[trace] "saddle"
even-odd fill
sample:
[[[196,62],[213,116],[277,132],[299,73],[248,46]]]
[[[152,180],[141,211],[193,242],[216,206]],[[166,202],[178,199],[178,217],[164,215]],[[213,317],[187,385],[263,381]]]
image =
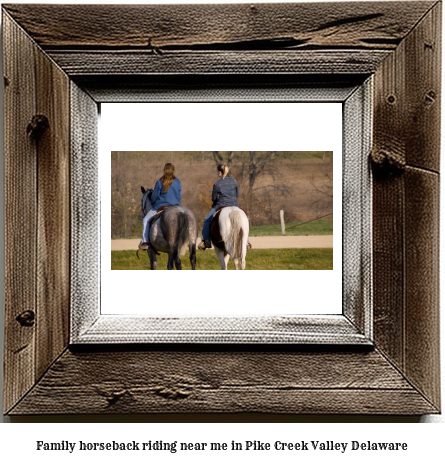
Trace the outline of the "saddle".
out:
[[[219,217],[223,208],[226,208],[226,206],[221,206],[216,212],[212,218],[210,229],[210,234],[211,240],[214,246],[220,249],[224,252],[227,253],[224,242],[221,235],[219,225]]]

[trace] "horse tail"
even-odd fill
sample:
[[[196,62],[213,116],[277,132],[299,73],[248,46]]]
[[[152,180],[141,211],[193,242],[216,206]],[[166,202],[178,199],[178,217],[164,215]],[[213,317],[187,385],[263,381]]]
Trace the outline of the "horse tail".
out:
[[[233,247],[232,258],[238,259],[242,257],[242,251],[243,237],[244,233],[243,229],[241,212],[239,210],[235,210],[229,214],[230,224],[231,222],[231,227],[229,232],[229,236],[227,241],[225,241],[227,245],[231,244]]]
[[[189,238],[189,228],[190,226],[188,214],[184,212],[179,212],[177,215],[177,233],[175,243],[175,247],[179,256],[182,256],[185,252],[185,251],[189,244],[190,239]]]

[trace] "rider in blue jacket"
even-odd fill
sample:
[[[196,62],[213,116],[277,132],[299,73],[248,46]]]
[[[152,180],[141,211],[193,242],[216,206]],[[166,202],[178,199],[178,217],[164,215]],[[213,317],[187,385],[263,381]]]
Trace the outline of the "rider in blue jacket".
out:
[[[214,183],[212,193],[212,208],[205,218],[201,237],[202,241],[198,248],[201,250],[205,250],[207,248],[212,248],[210,237],[210,227],[213,216],[220,207],[225,206],[235,206],[239,207],[238,201],[239,193],[239,188],[235,179],[226,177],[229,170],[226,165],[220,164],[217,168],[217,172],[220,179]],[[250,250],[251,246],[248,242],[248,250]]]
[[[142,239],[139,245],[139,250],[147,250],[149,246],[150,228],[149,221],[157,212],[160,207],[168,205],[180,205],[182,194],[182,186],[180,180],[175,177],[175,167],[171,162],[164,165],[164,174],[156,183],[151,198],[152,207],[143,219],[143,232]]]

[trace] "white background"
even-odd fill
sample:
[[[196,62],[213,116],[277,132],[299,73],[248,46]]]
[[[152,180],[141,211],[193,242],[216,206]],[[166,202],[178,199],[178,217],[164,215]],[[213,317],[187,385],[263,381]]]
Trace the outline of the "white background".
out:
[[[75,441],[136,440],[162,439],[167,440],[181,439],[195,441],[210,438],[221,441],[233,439],[240,440],[258,439],[271,440],[279,439],[292,441],[304,439],[337,440],[375,440],[408,441],[411,445],[408,453],[359,453],[352,455],[330,453],[310,456],[311,463],[320,464],[328,462],[346,464],[359,462],[364,464],[391,463],[401,460],[411,463],[443,464],[443,439],[445,435],[445,417],[441,415],[421,417],[421,422],[441,422],[441,424],[424,425],[410,424],[392,424],[392,422],[419,421],[415,418],[346,416],[296,417],[279,416],[265,417],[250,416],[248,421],[259,421],[264,423],[252,424],[239,423],[247,420],[244,416],[199,417],[197,424],[158,424],[185,420],[174,416],[143,416],[115,417],[111,416],[89,417],[34,417],[14,420],[16,424],[3,424],[0,428],[0,460],[5,463],[15,462],[19,463],[44,462],[49,464],[70,463],[97,463],[100,458],[116,463],[125,460],[135,464],[159,461],[159,455],[144,455],[134,456],[121,453],[93,454],[84,455],[54,452],[41,455],[34,450],[36,440],[56,441],[65,440]],[[229,461],[235,463],[246,462],[248,457],[261,463],[272,460],[278,463],[299,463],[309,456],[291,454],[282,455],[276,454],[254,453],[254,455],[227,455],[211,456],[212,462],[225,464]],[[162,463],[184,462],[209,463],[209,456],[196,454],[186,456],[177,454],[162,455]],[[442,343],[442,399],[445,400],[444,390],[445,356]],[[147,422],[143,424],[121,424],[117,423],[96,425],[89,423],[94,422]],[[0,333],[0,350],[3,351],[3,336],[4,322],[2,313]],[[303,424],[299,422],[326,422],[322,424]],[[441,258],[441,270],[445,270],[442,251]],[[26,424],[26,422],[51,422],[44,424]],[[444,131],[442,127],[442,148],[445,144]],[[52,423],[57,421],[68,422],[62,426]],[[91,3],[86,1],[78,0],[70,3]],[[187,3],[183,1],[170,0],[170,3]],[[10,423],[10,418],[3,417],[3,422]],[[445,199],[442,193],[441,206],[445,205]],[[444,317],[440,326],[444,334]],[[361,421],[369,422],[365,424],[354,424]],[[227,421],[235,422],[231,424],[221,423]],[[335,421],[347,423],[330,424]],[[221,422],[207,425],[211,421]],[[11,3],[32,3],[28,1]],[[101,3],[122,3],[117,1]],[[242,0],[238,3],[251,3]],[[0,192],[3,197],[3,184]],[[2,201],[0,207],[4,213]],[[3,228],[0,228],[3,240]],[[194,421],[189,416],[187,421]],[[442,209],[442,219],[445,214]],[[61,3],[57,1],[48,3]],[[270,421],[279,423],[266,423]]]
[[[129,314],[134,313],[155,315],[165,308],[165,297],[173,291],[178,300],[171,299],[171,308],[175,315],[224,315],[329,314],[342,313],[341,239],[342,109],[342,103],[136,103],[132,104],[102,104],[99,143],[100,158],[102,226],[101,243],[101,314]],[[111,198],[111,150],[134,151],[227,150],[334,151],[334,270],[297,270],[249,271],[249,253],[246,257],[247,269],[244,273],[206,271],[174,273],[120,270],[111,270]],[[216,289],[224,290],[225,298],[214,298]],[[150,170],[149,163],[139,169]],[[186,298],[193,292],[197,298]],[[187,253],[181,260],[188,260]],[[141,196],[138,188],[135,196]],[[176,173],[180,180],[182,174]],[[216,181],[216,177],[208,180]]]

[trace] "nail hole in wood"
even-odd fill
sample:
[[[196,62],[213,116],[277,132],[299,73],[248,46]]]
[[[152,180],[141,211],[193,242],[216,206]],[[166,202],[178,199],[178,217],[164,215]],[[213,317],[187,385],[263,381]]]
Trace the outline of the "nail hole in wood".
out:
[[[434,90],[431,90],[426,94],[425,98],[425,102],[428,106],[429,105],[435,102],[436,98],[436,94]]]

